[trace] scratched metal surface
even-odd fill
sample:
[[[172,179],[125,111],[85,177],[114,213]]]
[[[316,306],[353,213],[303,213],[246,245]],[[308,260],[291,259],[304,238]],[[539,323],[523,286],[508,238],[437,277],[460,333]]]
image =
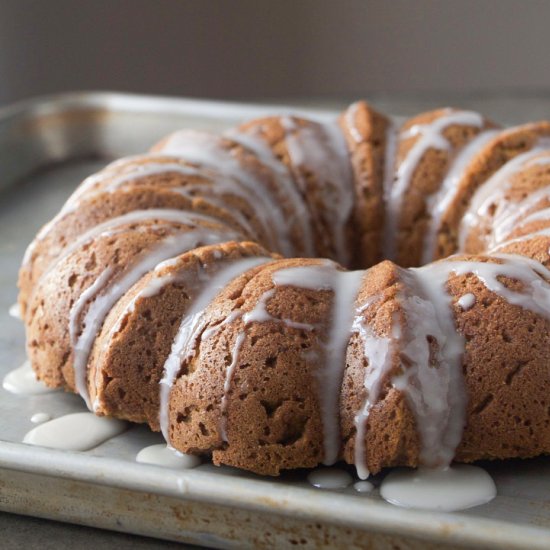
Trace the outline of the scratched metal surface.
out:
[[[318,547],[336,533],[342,545],[357,546],[357,540],[382,544],[404,541],[411,547],[425,547],[429,543],[456,546],[507,548],[550,548],[550,460],[509,461],[485,465],[496,481],[499,495],[493,502],[462,513],[447,514],[398,509],[382,501],[377,493],[360,495],[350,489],[332,492],[315,490],[306,483],[304,473],[290,474],[277,481],[206,464],[190,471],[178,471],[135,463],[135,454],[144,446],[159,442],[161,438],[140,425],[86,453],[65,452],[25,446],[20,442],[32,425],[29,418],[38,410],[56,416],[85,409],[77,396],[57,392],[33,397],[17,397],[0,388],[0,509],[200,544],[231,547],[269,541],[268,533],[278,545],[291,540],[290,528],[306,533],[302,546]],[[24,361],[24,334],[20,322],[8,316],[8,307],[16,301],[16,273],[26,245],[43,223],[50,219],[77,184],[109,159],[145,150],[161,136],[180,127],[221,129],[244,119],[275,110],[271,107],[237,105],[112,94],[81,94],[35,101],[0,111],[0,378]],[[177,514],[163,517],[161,524],[154,511],[173,501],[193,508],[193,518],[209,512],[219,519],[197,527]],[[144,495],[156,499],[153,507],[137,509],[119,525],[112,518]],[[254,525],[254,532],[231,525],[240,514]],[[107,503],[103,491],[111,491]],[[332,113],[316,112],[322,118]]]

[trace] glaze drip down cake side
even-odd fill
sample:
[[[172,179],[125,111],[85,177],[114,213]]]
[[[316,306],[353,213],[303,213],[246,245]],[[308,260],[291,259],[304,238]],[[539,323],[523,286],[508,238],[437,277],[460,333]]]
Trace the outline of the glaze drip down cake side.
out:
[[[118,160],[82,182],[55,218],[42,229],[27,250],[19,276],[19,303],[26,327],[29,358],[38,378],[48,385],[78,392],[96,414],[150,424],[176,449],[261,474],[276,475],[286,469],[310,467],[342,460],[355,465],[361,478],[390,466],[444,466],[452,462],[534,456],[550,452],[550,371],[547,364],[550,347],[550,122],[540,122],[503,130],[476,112],[444,109],[422,114],[399,124],[361,101],[350,106],[334,124],[288,116],[257,119],[220,135],[188,130],[169,135],[147,154]]]

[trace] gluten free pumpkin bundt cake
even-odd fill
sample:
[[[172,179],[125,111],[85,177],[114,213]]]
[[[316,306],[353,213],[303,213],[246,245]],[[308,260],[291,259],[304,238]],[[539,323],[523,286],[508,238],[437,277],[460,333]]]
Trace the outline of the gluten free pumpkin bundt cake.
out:
[[[541,122],[503,130],[477,113],[447,108],[423,114],[399,124],[358,101],[332,125],[290,116],[258,119],[220,135],[194,131],[179,131],[157,144],[149,154],[121,159],[84,181],[53,220],[42,229],[28,249],[20,273],[20,307],[26,324],[28,353],[37,377],[49,385],[79,392],[95,413],[148,424],[181,452],[212,456],[214,462],[274,476],[284,469],[330,464],[342,459],[356,465],[361,478],[388,466],[443,466],[451,462],[531,456],[550,452],[550,337],[550,122]]]

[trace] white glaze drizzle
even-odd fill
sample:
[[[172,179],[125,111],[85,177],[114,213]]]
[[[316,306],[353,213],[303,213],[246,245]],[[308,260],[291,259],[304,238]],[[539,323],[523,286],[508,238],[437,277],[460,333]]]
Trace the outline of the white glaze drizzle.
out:
[[[54,265],[66,257],[75,250],[86,243],[91,241],[104,234],[110,234],[123,225],[158,220],[161,222],[171,222],[194,226],[201,220],[211,224],[222,225],[223,222],[216,218],[199,213],[167,208],[154,208],[156,209],[135,210],[119,216],[111,218],[92,227],[79,236],[70,244],[64,248],[62,254],[55,259]],[[26,251],[22,264],[22,269],[27,269],[31,259],[33,251],[40,240],[38,236],[29,246]],[[42,276],[43,276],[49,271],[47,269]]]
[[[114,178],[105,188],[101,189],[102,192],[114,192],[129,181],[148,176],[176,172],[184,175],[199,176],[203,181],[195,183],[188,182],[182,186],[167,187],[165,191],[179,194],[191,200],[196,198],[195,192],[209,190],[207,194],[201,193],[200,198],[205,202],[223,210],[227,210],[227,202],[223,194],[234,195],[249,202],[251,197],[251,190],[242,188],[242,184],[228,176],[221,174],[212,168],[191,166],[187,166],[174,162],[153,162],[158,159],[158,155],[143,156],[141,160],[149,160],[150,163],[136,166],[136,172],[126,173]],[[239,209],[232,209],[228,213],[253,237],[259,237],[249,221]],[[265,233],[269,236],[269,230],[264,226]],[[169,156],[162,156],[163,159],[169,159]],[[257,194],[252,190],[253,195]]]
[[[550,145],[550,138],[540,138],[532,149],[516,156],[502,166],[477,189],[471,200],[467,210],[461,220],[459,228],[459,250],[464,251],[467,238],[471,231],[478,226],[482,219],[487,219],[491,206],[498,203],[508,190],[510,186],[510,178],[517,173],[532,160],[540,156]],[[493,222],[493,234],[492,239],[488,246],[492,247],[497,245],[499,240],[505,237],[504,232],[513,226],[514,218],[509,219],[509,210],[517,208],[512,203],[508,203],[506,209],[502,212],[498,212]]]
[[[134,296],[123,310],[114,324],[110,332],[111,336],[118,332],[124,320],[127,315],[134,312],[136,303],[141,299],[153,297],[157,295],[168,285],[183,279],[177,272],[169,273],[161,273],[162,270],[168,267],[175,267],[177,263],[181,258],[179,255],[168,260],[163,261],[156,265],[152,272],[152,276],[143,288],[138,292]],[[110,342],[106,342],[107,347]],[[200,275],[200,268],[199,271],[198,276]],[[107,339],[110,341],[111,337]]]
[[[430,214],[430,219],[424,239],[422,255],[422,264],[432,262],[435,256],[438,232],[441,228],[441,220],[443,216],[448,210],[456,197],[459,190],[459,183],[469,165],[490,141],[495,138],[500,130],[487,130],[481,132],[464,147],[461,150],[452,162],[450,167],[437,192],[428,197],[426,203],[427,210]]]
[[[134,155],[121,158],[109,164],[98,172],[87,177],[75,190],[52,221],[42,228],[38,236],[42,236],[49,230],[48,226],[54,223],[65,215],[75,210],[81,202],[85,196],[93,196],[102,191],[112,192],[132,180],[138,180],[142,178],[167,172],[176,172],[183,175],[194,175],[203,176],[202,171],[193,166],[188,166],[177,162],[178,158],[152,153]],[[112,180],[104,188],[102,184],[108,179]]]
[[[510,304],[519,306],[550,320],[550,270],[536,260],[526,257],[512,254],[494,253],[490,254],[494,258],[498,258],[504,263],[500,264],[481,264],[473,271],[488,289],[505,299]],[[498,278],[502,276],[520,281],[527,288],[522,290],[514,291],[506,287]],[[496,267],[483,268],[484,265],[496,266],[501,265],[506,267],[500,270]]]
[[[550,228],[545,228],[540,230],[530,232],[524,235],[519,236],[505,241],[500,243],[488,251],[489,255],[494,255],[498,251],[513,244],[524,242],[543,236],[550,236]],[[549,250],[549,256],[550,254],[550,248]]]
[[[201,459],[197,456],[182,453],[164,444],[156,444],[141,449],[136,456],[136,462],[155,465],[176,469],[191,469],[201,464]]]
[[[470,465],[456,465],[449,468],[441,469],[420,468],[416,470],[406,469],[395,469],[387,475],[381,484],[380,493],[383,498],[392,504],[403,507],[446,512],[461,510],[484,504],[492,500],[496,495],[496,487],[493,480],[486,471],[478,467]]]
[[[548,186],[529,193],[523,200],[516,202],[508,201],[504,203],[499,203],[492,222],[491,232],[489,236],[487,247],[490,249],[505,241],[516,227],[525,225],[526,221],[524,217],[537,206],[541,202],[548,202],[550,199],[550,186]]]
[[[127,430],[128,424],[120,420],[97,416],[89,412],[82,412],[62,416],[39,425],[29,431],[24,437],[23,442],[27,444],[72,451],[85,451],[91,449]]]
[[[457,111],[449,110],[445,114],[428,124],[416,124],[400,134],[400,139],[408,139],[419,135],[418,138],[398,167],[397,173],[387,194],[386,210],[384,234],[384,257],[388,259],[396,259],[396,244],[403,199],[404,195],[408,190],[410,182],[419,163],[429,149],[444,150],[449,150],[450,144],[443,134],[444,130],[453,125],[481,127],[483,123],[483,117],[478,113],[470,111]]]
[[[228,398],[235,369],[238,365],[240,351],[245,340],[246,334],[246,327],[252,323],[258,322],[259,323],[271,321],[274,322],[280,322],[293,329],[311,331],[315,329],[315,326],[311,324],[298,322],[291,319],[274,317],[267,311],[267,301],[275,295],[275,288],[263,293],[252,310],[244,313],[240,309],[234,310],[218,325],[209,328],[204,331],[202,337],[204,340],[210,337],[222,327],[234,321],[239,318],[243,318],[244,328],[237,336],[232,348],[231,354],[232,360],[226,371],[226,375],[224,383],[224,391],[221,403],[221,413],[220,433],[223,441],[228,442],[227,427],[227,416]]]
[[[378,336],[363,319],[364,311],[377,302],[379,298],[375,295],[358,309],[351,329],[360,335],[363,345],[363,352],[368,364],[365,374],[363,384],[368,393],[360,410],[354,417],[356,432],[354,447],[354,461],[359,479],[368,479],[369,473],[366,462],[365,434],[369,415],[372,408],[378,401],[384,383],[392,366],[391,357],[394,349],[395,343],[401,336],[401,328],[394,318],[392,322],[391,335],[387,337]]]
[[[414,414],[421,441],[420,462],[428,466],[445,466],[449,464],[461,439],[465,420],[466,396],[461,367],[465,340],[455,329],[451,298],[445,288],[450,274],[460,275],[473,274],[488,289],[508,302],[550,319],[550,271],[535,260],[519,256],[493,254],[501,263],[473,261],[446,260],[416,269],[403,270],[403,277],[415,294],[403,297],[402,302],[408,320],[406,340],[400,343],[401,356],[406,357],[409,364],[402,375],[394,378],[393,385],[404,393]],[[524,288],[520,290],[508,289],[500,280],[503,276],[521,282]],[[439,349],[437,357],[431,357],[428,338],[437,340]],[[435,361],[436,369],[429,365]]]
[[[437,464],[441,459],[443,464],[447,464],[452,460],[456,448],[460,442],[466,419],[466,399],[465,383],[461,369],[465,343],[464,337],[456,330],[450,295],[446,289],[449,272],[438,263],[414,271],[418,290],[426,297],[427,317],[417,311],[414,313],[423,320],[416,324],[417,318],[412,318],[411,309],[406,307],[409,323],[412,319],[414,340],[401,350],[405,355],[411,356],[416,364],[404,376],[411,374],[420,387],[420,399],[415,408],[418,417],[425,413],[425,421],[421,426],[420,430],[423,441],[423,451],[420,458],[424,464]],[[439,347],[437,376],[431,372],[429,338],[435,336]],[[416,393],[409,377],[409,385],[406,392],[409,401],[415,401]],[[419,340],[426,346],[420,352],[420,362],[416,353]],[[437,395],[432,395],[434,381],[438,390]],[[413,298],[410,304],[414,309],[417,299]],[[446,405],[440,401],[442,397],[447,401]],[[394,379],[394,385],[398,386],[398,381]],[[439,424],[432,416],[434,412]],[[422,322],[428,320],[427,326]],[[434,319],[429,317],[434,314]],[[448,413],[448,418],[443,417]],[[423,332],[425,325],[427,330]]]
[[[349,260],[349,249],[346,228],[351,215],[354,203],[354,183],[349,154],[343,132],[337,123],[329,124],[310,123],[306,126],[300,126],[293,118],[283,117],[279,120],[286,133],[286,145],[293,166],[297,168],[295,175],[304,192],[307,186],[300,169],[301,168],[314,174],[318,189],[321,193],[324,211],[328,216],[334,235],[334,240],[336,259],[345,266]]]
[[[315,290],[331,290],[333,294],[333,310],[327,343],[325,345],[325,355],[323,363],[315,373],[317,379],[323,431],[324,464],[331,465],[337,461],[340,449],[339,408],[340,389],[346,361],[346,350],[351,334],[354,317],[354,305],[365,271],[340,271],[333,262],[326,261],[318,265],[285,268],[274,272],[271,277],[276,286],[292,286]]]
[[[463,311],[467,311],[469,310],[475,305],[476,299],[475,295],[472,293],[467,293],[460,297],[458,301],[457,300],[457,304]]]
[[[7,373],[3,379],[2,386],[5,390],[18,395],[38,395],[53,392],[57,390],[48,387],[37,379],[35,373],[31,367],[30,362],[27,360],[18,368]]]
[[[493,253],[490,257],[500,259],[502,263],[476,262],[472,261],[468,262],[456,261],[452,262],[453,266],[452,272],[458,275],[472,273],[490,290],[511,304],[516,305],[550,319],[550,276],[550,271],[537,261],[527,257],[510,254]],[[498,278],[503,277],[519,280],[525,286],[527,290],[513,290],[505,286]]]
[[[132,155],[118,159],[110,163],[99,171],[87,177],[75,190],[62,208],[59,214],[63,214],[68,208],[73,209],[74,205],[79,204],[82,198],[90,192],[94,193],[99,185],[109,178],[115,178],[127,174],[126,169],[132,172],[137,168],[136,164],[144,160],[159,160],[168,157],[166,156],[153,154]]]
[[[210,133],[188,130],[183,130],[170,135],[162,146],[161,152],[180,157],[191,162],[215,169],[225,175],[233,178],[243,184],[249,193],[249,199],[254,200],[255,214],[260,218],[263,228],[275,228],[270,244],[275,247],[286,256],[293,256],[295,251],[289,231],[289,225],[280,206],[280,201],[277,201],[259,179],[253,176],[230,151],[224,149],[222,138]]]
[[[344,119],[350,135],[356,143],[361,144],[364,140],[363,136],[357,127],[356,122],[356,118],[359,108],[360,102],[355,102],[349,106],[344,115]]]
[[[162,433],[169,444],[169,401],[171,388],[181,367],[182,362],[191,356],[203,327],[203,314],[206,309],[220,291],[231,281],[252,268],[270,262],[271,258],[259,257],[252,257],[232,262],[214,275],[193,301],[192,305],[183,318],[177,333],[172,344],[171,351],[163,367],[163,376],[160,382],[160,398],[159,419]]]
[[[88,302],[93,299],[96,294],[102,290],[109,280],[113,273],[113,267],[109,265],[87,289],[83,291],[75,302],[69,313],[69,332],[71,343],[75,357],[74,362],[76,388],[81,396],[88,395],[88,389],[86,375],[87,359],[91,350],[92,343],[86,342],[86,347],[83,354],[76,350],[76,345],[79,338],[77,333],[81,316]],[[95,402],[91,408],[95,413],[97,410]],[[96,375],[96,383],[100,376],[98,372]],[[99,332],[99,325],[94,329]],[[90,337],[92,335],[95,341],[95,334],[91,333]],[[86,366],[83,362],[86,361]]]
[[[398,144],[398,134],[399,128],[395,121],[390,120],[386,130],[385,137],[384,173],[383,184],[383,196],[385,205],[389,204],[392,189],[396,175],[395,172],[395,167]],[[384,232],[387,233],[387,222],[385,222]],[[388,215],[386,210],[384,216]],[[386,234],[383,238],[387,239]]]
[[[235,370],[238,366],[239,356],[241,349],[246,337],[246,333],[242,331],[238,333],[238,334],[233,345],[231,353],[232,359],[226,370],[226,374],[224,382],[223,393],[220,410],[221,410],[220,435],[223,442],[228,442],[228,432],[227,427],[228,423],[227,412],[229,401],[229,394]]]
[[[188,251],[200,245],[214,244],[235,238],[237,236],[226,230],[223,234],[203,228],[198,227],[187,232],[169,236],[156,246],[144,254],[120,276],[113,278],[110,273],[111,267],[107,267],[94,283],[83,294],[71,309],[69,329],[73,351],[73,366],[75,373],[75,383],[77,390],[84,399],[91,410],[91,405],[87,383],[87,363],[93,344],[106,316],[116,302],[144,275],[156,266],[160,262]],[[86,313],[82,315],[83,306],[89,304]]]
[[[524,218],[518,223],[518,227],[523,227],[526,225],[536,221],[548,221],[550,218],[550,206],[536,211],[531,213]]]
[[[343,489],[352,484],[353,480],[352,476],[344,470],[330,467],[325,467],[323,468],[318,468],[310,472],[307,477],[308,482],[315,487],[321,489],[335,490],[336,489]]]
[[[110,167],[114,168],[126,160],[133,158],[129,157],[126,159],[120,159],[110,164],[99,172],[88,177],[82,182],[68,199],[57,214],[39,230],[36,236],[26,249],[22,263],[22,268],[28,268],[33,253],[39,243],[44,240],[54,225],[55,225],[64,217],[75,210],[79,204],[82,197],[90,191],[104,179],[111,175]]]
[[[259,161],[270,169],[276,176],[278,181],[284,188],[285,197],[290,199],[295,213],[294,216],[299,222],[301,231],[304,239],[305,255],[311,257],[315,256],[315,245],[311,227],[311,216],[305,199],[297,189],[288,168],[280,161],[276,158],[272,151],[262,139],[257,135],[241,132],[237,130],[229,130],[224,135],[237,143],[253,152]],[[294,219],[290,219],[286,221],[290,226]]]
[[[201,341],[208,339],[218,332],[222,327],[227,325],[242,317],[244,315],[240,309],[237,309],[230,312],[221,323],[209,327],[204,330],[201,335]]]
[[[253,322],[258,322],[275,321],[282,322],[289,327],[299,330],[313,331],[315,327],[311,324],[298,322],[291,319],[274,317],[267,311],[267,303],[275,294],[275,289],[271,289],[263,294],[257,302],[254,308],[250,311],[243,314],[243,322],[247,325]]]
[[[439,262],[417,269],[403,270],[403,277],[412,293],[403,297],[401,301],[407,320],[407,331],[400,345],[400,358],[405,357],[408,364],[403,373],[393,379],[393,386],[404,393],[415,417],[420,443],[419,459],[421,464],[433,467],[449,465],[461,438],[466,419],[466,390],[461,368],[465,342],[463,336],[456,331],[451,299],[446,289],[449,274],[461,268],[453,262]],[[430,343],[434,339],[438,349],[435,357]],[[474,266],[468,264],[467,273]]]
[[[187,166],[174,162],[154,162],[155,158],[153,155],[146,163],[142,164],[133,165],[131,171],[112,177],[108,184],[102,191],[113,192],[129,182],[152,176],[156,176],[166,174],[173,173],[186,176],[197,176],[204,177],[204,172],[195,167]]]
[[[234,208],[228,209],[227,199],[223,195],[224,192],[231,193],[233,188],[238,188],[237,184],[232,184],[229,179],[216,181],[215,185],[211,185],[210,188],[216,191],[220,196],[215,196],[201,195],[201,200],[229,214],[231,218],[236,221],[247,234],[248,238],[252,238],[259,242],[260,237],[257,231],[252,225],[250,221],[239,208]],[[197,196],[193,194],[196,189],[200,187],[204,188],[204,185],[187,185],[184,187],[173,187],[168,189],[169,192],[183,196],[193,201]],[[247,200],[250,198],[242,192],[234,194]],[[262,228],[268,237],[270,232]]]
[[[127,183],[138,179],[155,175],[159,176],[170,173],[176,173],[184,175],[198,176],[204,180],[200,183],[188,183],[183,186],[166,187],[165,191],[178,194],[185,197],[191,201],[196,198],[196,191],[205,189],[219,196],[225,193],[230,193],[249,201],[250,194],[245,192],[239,184],[231,179],[220,175],[211,170],[184,165],[174,162],[153,162],[158,158],[155,154],[150,157],[142,158],[151,161],[145,164],[135,165],[133,171],[114,177],[106,187],[102,188],[100,192],[115,192]],[[233,208],[229,213],[250,236],[258,239],[258,235],[241,211]],[[206,203],[223,210],[227,210],[227,204],[223,197],[210,196],[203,193],[200,198]]]

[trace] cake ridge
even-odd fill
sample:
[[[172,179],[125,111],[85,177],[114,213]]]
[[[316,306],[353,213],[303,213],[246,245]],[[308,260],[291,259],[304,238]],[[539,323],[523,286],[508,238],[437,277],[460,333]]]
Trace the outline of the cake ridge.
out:
[[[292,267],[277,271],[272,276],[275,286],[288,285],[300,288],[329,289],[333,294],[333,306],[325,358],[322,369],[316,374],[317,382],[320,387],[318,391],[324,435],[323,439],[324,451],[323,464],[332,465],[337,461],[340,453],[340,432],[338,418],[338,402],[345,363],[346,350],[353,326],[353,311],[360,285],[364,275],[364,271],[342,271],[336,268],[334,264],[328,262],[317,266]]]
[[[534,147],[523,153],[517,156],[497,170],[477,191],[473,197],[469,208],[463,217],[459,230],[459,248],[464,250],[468,233],[475,229],[477,219],[487,215],[491,202],[495,200],[495,195],[503,195],[509,185],[509,178],[521,171],[524,167],[528,166],[529,161],[535,160],[550,147],[550,141],[543,138],[536,143]],[[499,238],[495,235],[494,239],[489,242],[488,246],[493,247],[497,244],[494,240]],[[497,233],[501,227],[497,220],[495,220]]]
[[[398,136],[399,140],[417,139],[399,164],[393,182],[389,188],[386,200],[386,213],[384,235],[384,257],[393,261],[397,258],[396,247],[397,235],[403,198],[415,171],[421,160],[428,150],[432,149],[439,150],[447,150],[452,146],[442,133],[449,127],[456,125],[480,128],[484,122],[481,114],[471,111],[464,111],[449,109],[445,109],[441,116],[427,124],[416,124],[404,130],[400,130]]]
[[[169,426],[169,396],[171,388],[183,362],[188,359],[192,352],[189,348],[199,336],[202,329],[200,321],[205,309],[209,306],[221,288],[234,279],[254,267],[267,263],[271,259],[264,257],[251,257],[232,262],[214,276],[199,293],[191,309],[183,320],[179,327],[170,352],[163,367],[163,376],[160,381],[160,399],[159,420],[162,432],[167,442],[170,443]]]
[[[449,207],[455,196],[457,189],[457,183],[464,170],[465,166],[471,163],[475,155],[482,154],[483,147],[497,135],[498,131],[494,129],[482,131],[461,150],[453,160],[438,191],[428,197],[427,204],[431,214],[427,233],[424,240],[424,245],[422,253],[422,263],[424,264],[434,260],[438,232],[441,228],[441,217],[444,211]]]

